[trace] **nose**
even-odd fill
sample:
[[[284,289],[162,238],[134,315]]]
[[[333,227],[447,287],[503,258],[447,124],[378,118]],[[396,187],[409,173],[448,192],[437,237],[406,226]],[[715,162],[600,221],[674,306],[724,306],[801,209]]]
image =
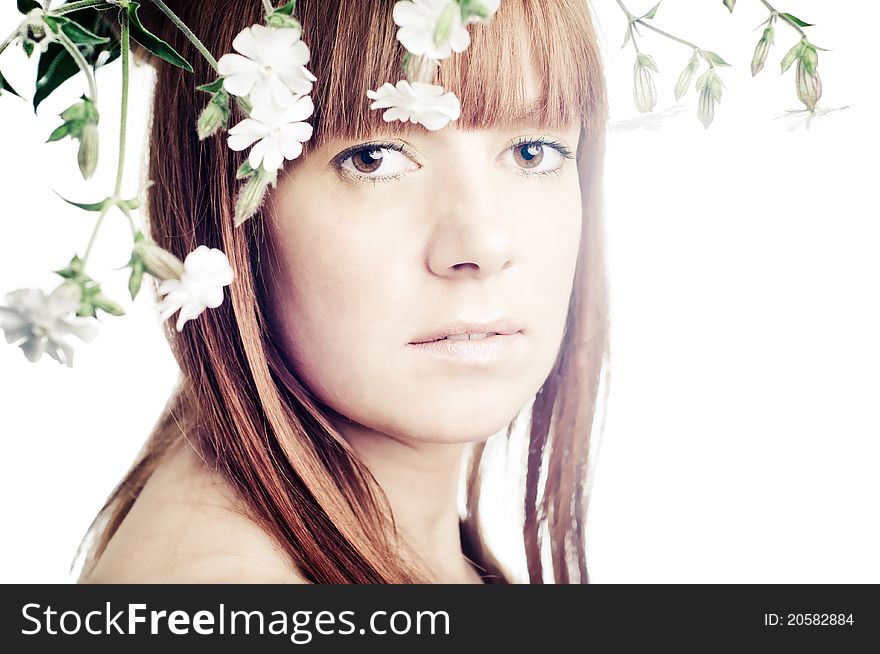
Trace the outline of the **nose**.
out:
[[[437,218],[429,246],[427,261],[428,269],[435,275],[448,278],[485,278],[512,267],[515,257],[516,238],[514,218],[497,191],[493,191],[490,170],[476,171],[473,166],[464,166],[456,172],[450,171],[436,197],[435,211]]]

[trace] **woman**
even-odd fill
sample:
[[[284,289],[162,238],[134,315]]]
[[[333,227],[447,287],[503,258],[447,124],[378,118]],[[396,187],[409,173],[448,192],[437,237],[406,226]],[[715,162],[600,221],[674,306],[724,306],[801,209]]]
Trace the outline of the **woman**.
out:
[[[94,523],[81,581],[103,582],[508,583],[516,580],[489,550],[480,527],[481,461],[490,436],[510,440],[507,455],[522,468],[518,485],[504,490],[506,500],[524,508],[523,543],[530,582],[586,583],[585,530],[587,457],[600,388],[607,390],[607,297],[599,211],[606,103],[596,37],[585,0],[504,0],[489,24],[472,26],[468,50],[442,61],[435,81],[461,100],[461,117],[441,131],[384,120],[368,108],[365,90],[400,78],[401,49],[392,19],[393,0],[299,0],[295,10],[311,53],[315,131],[300,157],[288,163],[259,215],[233,228],[237,168],[243,159],[218,136],[199,141],[193,128],[206,98],[195,86],[213,80],[213,72],[182,35],[157,17],[143,20],[195,65],[195,78],[175,66],[158,65],[149,165],[148,212],[154,241],[179,256],[202,244],[225,251],[236,273],[227,301],[169,337],[183,376],[138,460],[110,497]],[[213,12],[209,3],[169,3],[212,53],[227,53],[241,28],[261,21],[261,2],[236,0]],[[524,421],[526,441],[518,452],[513,428]],[[468,509],[458,513],[459,485]],[[454,339],[426,346],[449,333]]]

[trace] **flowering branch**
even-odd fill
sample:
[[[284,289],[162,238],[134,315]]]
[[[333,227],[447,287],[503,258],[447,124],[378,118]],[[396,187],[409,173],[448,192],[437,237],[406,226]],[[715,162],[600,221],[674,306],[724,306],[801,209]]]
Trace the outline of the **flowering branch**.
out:
[[[145,271],[160,281],[159,292],[166,296],[159,308],[162,321],[179,310],[177,329],[209,307],[218,307],[223,300],[223,287],[231,282],[233,273],[223,252],[200,245],[182,262],[137,231],[131,212],[139,206],[138,198],[121,198],[125,159],[130,79],[131,37],[156,56],[192,72],[192,66],[169,45],[145,29],[137,15],[139,3],[128,0],[81,0],[50,10],[51,1],[21,0],[17,6],[27,16],[18,29],[0,44],[0,53],[18,38],[29,56],[37,45],[53,62],[37,83],[34,108],[77,69],[86,76],[89,94],[60,114],[65,122],[50,135],[49,142],[68,136],[80,140],[79,158],[80,170],[87,179],[97,164],[97,87],[93,69],[100,65],[99,54],[110,53],[104,62],[113,59],[113,40],[85,27],[94,23],[96,32],[109,31],[96,12],[118,7],[119,35],[118,49],[122,72],[119,145],[116,175],[113,194],[96,203],[68,203],[99,214],[81,259],[75,254],[65,269],[53,271],[66,280],[49,295],[38,289],[21,289],[6,294],[0,309],[0,325],[9,343],[18,343],[29,361],[38,361],[45,352],[62,364],[73,365],[73,347],[63,339],[72,334],[88,342],[95,334],[95,327],[83,319],[96,318],[98,309],[115,317],[125,313],[117,303],[103,295],[99,284],[87,274],[86,267],[107,214],[116,206],[127,218],[135,242],[130,261],[129,291],[133,300],[138,293]],[[218,63],[192,32],[161,0],[152,0],[196,47],[216,71]],[[15,92],[0,74],[0,91]],[[79,12],[75,20],[63,16]],[[65,57],[70,57],[62,67],[57,64]]]
[[[729,66],[717,53],[703,49],[691,42],[671,34],[645,21],[653,19],[660,4],[659,2],[648,12],[642,16],[638,17],[631,13],[621,0],[617,0],[617,4],[626,16],[628,21],[623,46],[632,41],[636,54],[633,76],[633,95],[637,109],[643,113],[652,112],[656,104],[656,88],[650,71],[658,72],[658,68],[652,57],[641,52],[635,40],[638,25],[643,26],[661,35],[684,45],[692,49],[692,56],[679,78],[675,88],[675,96],[678,101],[687,91],[702,58],[708,65],[708,69],[697,79],[696,88],[699,93],[698,110],[698,117],[706,129],[714,119],[714,104],[720,102],[723,85],[715,70],[715,66]]]
[[[655,17],[660,1],[645,15],[637,16],[629,11],[622,0],[615,0],[627,19],[627,26],[622,48],[632,41],[636,56],[633,83],[634,102],[641,113],[652,112],[656,103],[656,91],[650,71],[657,72],[657,67],[652,58],[641,51],[635,38],[640,25],[658,34],[691,48],[693,52],[675,87],[675,97],[678,101],[687,91],[702,58],[709,66],[697,80],[696,87],[699,95],[697,116],[707,129],[714,119],[714,104],[720,102],[724,86],[717,74],[715,66],[729,66],[718,54],[703,49],[691,42],[658,28],[649,22]],[[818,74],[818,50],[825,50],[810,43],[803,29],[812,25],[788,13],[780,12],[766,0],[759,0],[770,12],[769,18],[763,23],[766,27],[753,55],[751,69],[753,77],[762,70],[774,38],[774,23],[778,17],[787,23],[800,34],[801,40],[786,54],[781,63],[783,74],[796,60],[797,64],[796,85],[797,95],[810,113],[814,113],[822,91],[821,83]],[[737,0],[723,0],[723,4],[733,13]]]

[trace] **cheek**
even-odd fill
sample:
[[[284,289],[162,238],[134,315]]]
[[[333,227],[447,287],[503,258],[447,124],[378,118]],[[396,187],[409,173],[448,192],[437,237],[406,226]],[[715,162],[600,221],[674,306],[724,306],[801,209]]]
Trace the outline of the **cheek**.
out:
[[[377,380],[383,377],[390,349],[405,336],[399,319],[411,306],[411,299],[401,284],[408,274],[399,268],[405,258],[400,252],[407,237],[399,233],[400,220],[381,208],[371,211],[362,206],[350,207],[337,201],[314,206],[304,204],[279,221],[282,227],[272,236],[278,240],[279,278],[275,283],[273,312],[289,358],[300,378],[318,398],[343,415],[353,416],[358,406],[368,405]]]
[[[563,336],[581,243],[583,219],[580,190],[575,178],[547,193],[531,207],[535,215],[542,219],[532,222],[525,231],[524,266],[523,293],[527,298],[528,316],[532,323],[535,349],[532,376],[542,383],[555,361]]]

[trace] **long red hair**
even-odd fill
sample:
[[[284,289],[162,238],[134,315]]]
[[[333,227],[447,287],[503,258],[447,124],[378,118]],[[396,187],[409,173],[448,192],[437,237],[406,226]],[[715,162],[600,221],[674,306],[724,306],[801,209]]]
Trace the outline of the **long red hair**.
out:
[[[223,133],[199,142],[194,125],[208,96],[194,88],[217,77],[191,44],[165,18],[144,6],[144,21],[194,64],[194,75],[162,62],[158,63],[149,147],[149,187],[146,207],[152,239],[181,258],[200,244],[225,251],[236,274],[225,302],[177,332],[166,322],[166,334],[181,371],[181,379],[136,462],[114,490],[92,524],[81,579],[89,574],[164,454],[184,437],[235,487],[250,509],[251,518],[278,542],[302,578],[313,583],[405,583],[434,581],[413,556],[403,553],[381,488],[280,354],[266,317],[260,251],[267,238],[260,214],[234,229],[233,214],[241,153],[229,151]],[[529,583],[588,583],[585,546],[590,440],[598,433],[597,406],[607,399],[609,354],[607,289],[601,217],[602,174],[607,110],[604,76],[591,15],[586,0],[504,0],[489,25],[471,25],[472,44],[465,52],[443,61],[436,81],[461,99],[460,130],[501,126],[527,107],[523,71],[535,72],[542,100],[533,110],[536,124],[560,126],[577,119],[583,124],[577,162],[583,201],[582,237],[563,340],[554,367],[532,403],[519,452],[513,422],[506,431],[508,454],[523,469],[518,484],[504,496],[522,506],[522,536]],[[395,127],[383,122],[379,111],[368,111],[365,90],[400,78],[402,50],[391,15],[394,0],[300,0],[295,8],[312,55],[308,68],[319,77],[313,88],[315,134],[302,156],[328,138],[367,138],[375,130]],[[232,40],[243,27],[262,21],[263,7],[259,0],[220,2],[167,2],[215,56],[232,51]],[[460,523],[464,553],[485,571],[486,581],[517,581],[490,551],[480,527],[481,466],[486,442],[475,444],[466,481],[466,511]]]

